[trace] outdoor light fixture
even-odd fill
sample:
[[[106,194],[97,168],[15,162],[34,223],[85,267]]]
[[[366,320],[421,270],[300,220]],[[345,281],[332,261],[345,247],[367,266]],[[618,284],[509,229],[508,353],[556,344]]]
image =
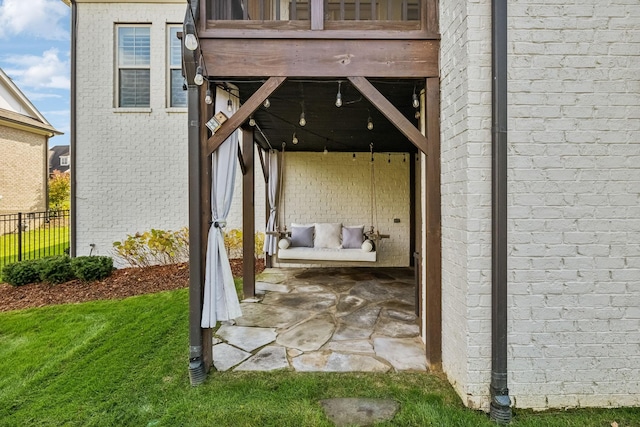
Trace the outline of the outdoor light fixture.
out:
[[[336,107],[341,107],[342,105],[342,97],[340,89],[341,89],[341,82],[338,82],[339,86],[338,85],[338,90],[335,103]]]
[[[198,66],[196,70],[196,73],[194,79],[194,83],[197,85],[201,86],[204,82],[204,78],[202,72],[203,74],[202,66]]]
[[[249,125],[253,127],[256,125],[256,122],[253,116],[254,115],[251,115],[249,121]]]
[[[371,116],[369,116],[367,120],[367,129],[371,131],[374,127]]]
[[[299,143],[297,142],[299,142],[295,132],[293,134],[292,143],[295,145]]]
[[[233,110],[232,102],[231,99],[228,99],[227,104],[227,110],[228,112],[232,112]]]
[[[306,123],[305,115],[304,111],[300,113],[299,125],[303,127],[307,124]]]
[[[323,154],[326,155],[328,154],[328,150],[326,146],[324,148]]]
[[[414,85],[414,89],[412,97],[412,104],[414,108],[419,108],[420,104],[420,102],[417,94],[416,93],[416,89]]]
[[[269,99],[267,98],[266,98],[263,104],[264,108],[269,108],[271,104],[270,103]]]
[[[421,118],[420,117],[420,110],[416,110],[414,116],[417,119]]]
[[[211,105],[213,101],[212,96],[211,90],[210,89],[210,85],[208,81],[207,82],[207,87],[205,99],[205,102],[207,105]]]

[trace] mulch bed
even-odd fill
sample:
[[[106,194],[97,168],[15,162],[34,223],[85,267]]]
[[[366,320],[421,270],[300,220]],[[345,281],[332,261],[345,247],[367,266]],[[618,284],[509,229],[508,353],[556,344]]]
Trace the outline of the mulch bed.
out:
[[[87,282],[76,280],[56,285],[45,283],[37,283],[16,287],[6,284],[0,284],[0,312],[35,307],[40,307],[57,304],[76,303],[98,300],[117,299],[138,295],[158,292],[188,287],[189,277],[188,263],[156,266],[142,268],[129,268],[116,270],[108,277],[101,281]],[[242,259],[231,259],[231,266],[234,277],[242,277]],[[264,268],[264,260],[258,259],[256,263],[256,273],[261,272]]]

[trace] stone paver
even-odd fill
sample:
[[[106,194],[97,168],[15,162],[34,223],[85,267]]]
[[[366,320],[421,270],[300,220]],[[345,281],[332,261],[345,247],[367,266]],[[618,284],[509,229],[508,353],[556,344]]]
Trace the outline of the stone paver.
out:
[[[336,304],[336,296],[332,293],[291,293],[287,294],[277,293],[267,293],[261,304],[282,307],[289,307],[301,310],[320,312],[328,309]]]
[[[213,353],[212,355],[215,368],[219,371],[225,371],[237,365],[251,356],[251,354],[225,343],[221,343],[212,347]]]
[[[313,351],[317,350],[325,344],[331,337],[335,329],[335,325],[332,316],[328,314],[324,314],[315,317],[296,326],[280,334],[276,340],[278,344],[290,348],[295,348],[302,351]]]
[[[280,283],[273,283],[258,281],[256,281],[255,287],[256,293],[262,294],[268,291],[273,292],[287,293],[291,291],[291,287],[289,285]]]
[[[335,398],[322,400],[321,399],[320,403],[324,410],[327,417],[338,427],[351,426],[368,426],[378,422],[391,421],[399,409],[399,405],[396,401],[389,399],[355,398]]]
[[[341,317],[339,325],[332,339],[333,341],[348,340],[368,339],[372,334],[381,308],[376,306],[362,308],[348,315]]]
[[[322,348],[322,350],[331,350],[339,352],[366,353],[374,353],[373,344],[368,340],[349,340],[347,341],[331,341],[325,344]]]
[[[241,304],[241,307],[243,315],[235,320],[238,326],[266,327],[281,328],[287,328],[308,318],[311,314],[307,311],[289,307],[268,306],[263,304]]]
[[[426,359],[422,344],[419,338],[374,338],[374,348],[376,355],[383,359],[388,361],[397,370],[409,370],[426,371]]]
[[[382,317],[378,322],[374,331],[374,335],[399,338],[410,337],[414,337],[419,335],[419,327],[415,319],[409,322],[397,320],[386,317]]]
[[[305,372],[303,371],[326,372],[387,372],[391,367],[383,363],[371,356],[356,354],[341,353],[330,351],[320,351],[316,352],[305,353],[292,359],[292,365],[296,371]]]
[[[276,346],[267,346],[258,352],[258,353],[247,360],[235,369],[237,371],[269,371],[289,368],[289,364],[287,360],[286,350],[284,347]]]
[[[239,326],[222,325],[215,334],[228,343],[243,350],[250,352],[258,348],[266,345],[274,341],[277,335],[274,328],[263,328]]]

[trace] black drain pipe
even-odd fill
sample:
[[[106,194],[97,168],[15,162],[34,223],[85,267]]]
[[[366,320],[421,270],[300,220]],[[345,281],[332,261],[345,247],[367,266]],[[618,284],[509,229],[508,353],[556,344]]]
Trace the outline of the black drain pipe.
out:
[[[492,0],[492,361],[490,391],[491,398],[490,409],[490,416],[492,420],[502,424],[508,424],[512,418],[511,405],[507,384],[507,0]]]

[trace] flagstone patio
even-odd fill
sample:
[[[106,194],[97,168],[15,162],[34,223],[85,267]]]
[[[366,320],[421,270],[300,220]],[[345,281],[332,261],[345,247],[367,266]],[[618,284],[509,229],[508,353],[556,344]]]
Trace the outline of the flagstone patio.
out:
[[[256,292],[259,297],[241,302],[243,315],[232,324],[223,324],[214,335],[213,357],[215,368],[220,371],[232,370],[243,371],[290,369],[301,371],[345,372],[350,371],[380,372],[410,370],[426,371],[426,361],[423,344],[419,337],[418,320],[414,313],[415,295],[413,270],[408,268],[291,268],[287,269],[267,269],[257,277]]]

